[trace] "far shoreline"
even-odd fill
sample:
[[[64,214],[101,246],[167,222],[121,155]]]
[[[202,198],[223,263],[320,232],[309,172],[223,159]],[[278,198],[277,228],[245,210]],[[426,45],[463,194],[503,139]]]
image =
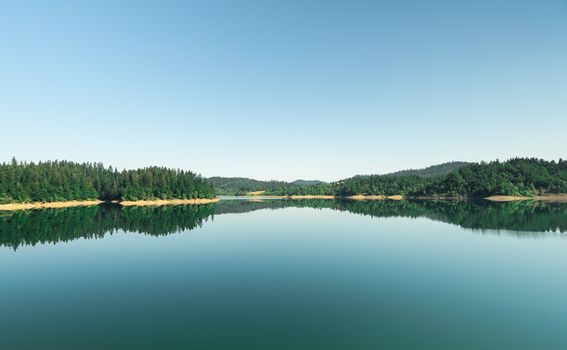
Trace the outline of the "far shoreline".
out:
[[[501,202],[524,201],[535,201],[558,202],[567,202],[567,193],[559,193],[557,194],[551,194],[535,196],[531,197],[525,196],[517,196],[497,195],[489,196],[484,199],[495,202]]]
[[[529,201],[556,202],[567,202],[567,193],[554,193],[556,194],[551,194],[532,196],[533,197],[525,196],[495,195],[484,197],[447,196],[415,196],[393,195],[388,196],[384,195],[352,195],[348,196],[326,195],[251,195],[243,196],[244,199],[271,199],[269,198],[280,199],[341,199],[365,201],[384,200],[393,200],[398,201],[407,199],[412,200],[439,201],[448,200],[446,201],[463,200],[486,200],[492,202],[506,202]]]
[[[525,196],[494,195],[486,197],[473,198],[469,197],[433,196],[423,196],[415,197],[399,195],[393,195],[389,196],[381,195],[355,195],[347,196],[325,195],[287,195],[283,196],[271,195],[263,195],[245,196],[240,198],[249,200],[268,199],[288,199],[292,200],[311,199],[341,199],[363,201],[372,201],[391,200],[398,201],[407,199],[412,200],[438,201],[465,200],[485,200],[498,203],[528,201],[567,203],[567,193],[540,195],[531,197]],[[95,200],[73,201],[49,202],[14,203],[0,204],[0,212],[5,211],[11,211],[41,209],[79,207],[85,207],[112,203],[127,207],[136,206],[154,206],[177,205],[195,205],[215,203],[226,197],[221,196],[214,198],[178,199],[162,199],[148,200],[126,201],[109,201]]]
[[[152,206],[175,205],[184,205],[207,204],[214,203],[219,201],[219,198],[197,198],[195,199],[171,199],[165,200],[161,199],[151,200],[127,201],[122,201],[116,202],[123,206]]]
[[[125,201],[109,201],[95,200],[73,201],[47,202],[16,203],[0,204],[0,211],[12,211],[38,209],[61,208],[93,206],[112,203],[124,206],[152,206],[175,205],[194,205],[214,203],[219,201],[219,198],[198,198],[196,199],[171,199],[165,200],[161,199],[153,200]]]

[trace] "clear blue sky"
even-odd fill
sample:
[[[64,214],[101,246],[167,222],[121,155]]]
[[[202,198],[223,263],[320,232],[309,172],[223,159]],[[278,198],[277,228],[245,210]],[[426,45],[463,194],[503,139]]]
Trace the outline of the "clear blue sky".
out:
[[[382,173],[405,168],[417,168],[452,160],[480,161],[530,155],[548,159],[567,158],[567,0],[384,1],[152,1],[1,1],[0,6],[0,161],[8,161],[12,156],[29,161],[61,159],[101,162],[127,168],[155,165],[192,169],[205,175],[244,176],[265,179],[315,178],[333,180],[361,173]]]

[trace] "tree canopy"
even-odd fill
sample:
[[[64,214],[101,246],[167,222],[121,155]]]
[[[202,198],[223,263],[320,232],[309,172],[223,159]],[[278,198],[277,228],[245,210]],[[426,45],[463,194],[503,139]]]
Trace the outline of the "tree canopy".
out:
[[[177,199],[212,198],[216,193],[236,195],[254,191],[264,191],[268,195],[334,195],[338,196],[375,195],[438,196],[478,197],[497,194],[530,196],[551,193],[567,193],[567,160],[549,161],[533,158],[514,158],[503,162],[498,161],[474,163],[453,162],[437,167],[426,168],[424,172],[407,171],[398,174],[376,175],[361,175],[330,183],[315,181],[284,182],[280,181],[259,181],[246,178],[216,178],[206,179],[190,171],[169,169],[162,167],[151,167],[140,169],[119,171],[115,168],[107,167],[100,163],[77,163],[66,161],[27,163],[13,161],[0,164],[0,203],[21,202],[45,202],[94,199],[116,200]],[[434,172],[442,174],[433,176]]]
[[[140,169],[119,171],[115,168],[107,167],[100,163],[78,163],[66,161],[53,161],[34,163],[17,162],[14,158],[10,163],[0,163],[0,203],[21,202],[45,202],[98,199],[103,200],[132,200],[213,198],[215,194],[214,189],[208,180],[190,171],[169,169],[162,167],[151,167]]]
[[[405,175],[396,176],[392,174],[382,175],[361,175],[328,184],[301,186],[285,185],[268,190],[266,194],[283,195],[334,195],[341,196],[364,195],[390,195],[423,196],[446,196],[477,197],[497,194],[508,195],[522,195],[529,196],[550,193],[567,193],[567,161],[561,159],[557,162],[531,158],[515,158],[504,162],[497,161],[465,164],[459,163],[454,170],[444,175],[432,176],[425,176],[404,172]]]

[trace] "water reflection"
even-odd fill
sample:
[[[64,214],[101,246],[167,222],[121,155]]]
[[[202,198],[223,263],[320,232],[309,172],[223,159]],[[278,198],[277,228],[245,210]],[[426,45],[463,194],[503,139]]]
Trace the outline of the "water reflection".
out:
[[[119,230],[156,236],[166,235],[201,227],[214,213],[215,208],[214,204],[193,206],[134,207],[123,207],[116,205],[102,205],[98,206],[7,212],[0,214],[0,245],[16,249],[23,245],[31,245],[72,241],[81,238],[102,238],[108,234],[112,234]]]
[[[516,203],[501,203],[454,201],[359,201],[337,200],[288,200],[268,199],[266,200],[224,200],[214,204],[190,206],[136,207],[123,207],[112,205],[106,205],[83,208],[50,209],[12,212],[0,212],[0,245],[14,249],[26,245],[65,242],[81,238],[101,238],[118,230],[158,236],[194,229],[200,227],[215,215],[234,213],[243,213],[267,209],[277,210],[290,207],[330,209],[379,218],[396,217],[424,218],[456,225],[463,228],[496,234],[503,232],[521,237],[543,238],[552,233],[560,236],[567,231],[567,204],[522,202]]]
[[[485,201],[394,201],[390,200],[370,201],[308,199],[304,200],[265,200],[261,202],[255,201],[221,201],[215,210],[215,214],[230,213],[241,213],[263,209],[275,209],[291,207],[325,208],[379,218],[395,217],[426,218],[451,224],[457,225],[463,228],[492,233],[496,230],[516,231],[511,234],[524,235],[530,235],[534,233],[554,232],[563,233],[567,232],[567,203],[553,203],[524,201],[520,202],[496,203]],[[533,236],[542,236],[538,234]]]

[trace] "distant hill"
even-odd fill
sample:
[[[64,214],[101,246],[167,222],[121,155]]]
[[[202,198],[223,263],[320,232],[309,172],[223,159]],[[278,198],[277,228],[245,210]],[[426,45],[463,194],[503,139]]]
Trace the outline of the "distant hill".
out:
[[[292,182],[278,181],[275,180],[265,181],[241,177],[211,177],[209,179],[218,194],[223,195],[244,195],[250,192],[264,191],[271,192],[294,186],[307,186],[323,184],[325,183],[323,181],[315,180],[297,180]]]
[[[212,184],[218,194],[225,195],[244,195],[249,192],[271,190],[281,186],[285,186],[287,183],[280,181],[263,181],[240,177],[212,177],[208,179]]]
[[[386,174],[385,176],[416,176],[426,178],[441,176],[446,175],[462,167],[471,163],[459,161],[452,161],[454,162],[449,162],[431,166],[425,168],[419,169],[411,169],[398,171],[391,173]]]
[[[323,184],[327,183],[319,180],[305,180],[299,179],[290,183],[291,185],[302,186],[306,186]]]
[[[272,180],[268,181],[264,181],[241,177],[211,177],[209,180],[219,195],[244,195],[250,192],[265,191],[269,194],[280,193],[302,193],[311,187],[321,185],[328,185],[328,183],[318,180],[308,180],[300,179],[290,182]],[[454,161],[428,167],[421,169],[411,169],[394,172],[384,175],[389,177],[408,176],[413,175],[424,178],[431,178],[439,176],[443,176],[464,166],[470,164],[466,162]],[[365,178],[370,175],[358,175],[353,178]]]
[[[467,198],[484,197],[493,195],[526,196],[567,193],[567,161],[561,159],[557,162],[533,158],[513,158],[503,162],[497,161],[476,163],[450,162],[416,170],[412,169],[381,175],[359,175],[331,183],[327,183],[299,180],[294,182],[268,181],[260,181],[243,178],[210,178],[218,194],[244,194],[255,191],[265,191],[264,195],[331,195],[338,196],[371,195],[384,196],[401,195],[411,197],[454,197]]]

